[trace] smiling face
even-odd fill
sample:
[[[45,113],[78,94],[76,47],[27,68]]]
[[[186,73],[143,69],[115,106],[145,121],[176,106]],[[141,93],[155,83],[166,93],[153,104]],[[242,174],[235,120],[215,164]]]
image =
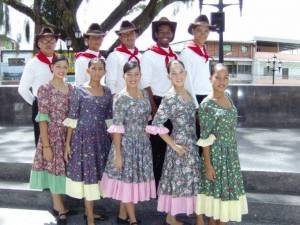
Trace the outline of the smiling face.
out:
[[[63,60],[59,61],[51,65],[51,68],[53,72],[53,76],[60,79],[64,79],[64,78],[66,75],[68,71],[68,65],[67,61]]]
[[[41,52],[42,52],[48,57],[54,56],[53,55],[54,51],[57,41],[55,37],[51,36],[44,36],[46,37],[42,37],[38,40],[37,44]]]
[[[155,35],[157,39],[158,44],[163,47],[165,47],[167,48],[173,37],[174,33],[172,31],[170,26],[168,25],[160,25],[158,28],[157,32],[155,32]]]
[[[204,45],[208,37],[209,33],[209,28],[208,24],[206,25],[201,25],[197,26],[192,29],[192,32],[194,36],[194,40],[199,44]]]
[[[127,87],[133,88],[137,88],[141,78],[141,75],[140,70],[138,66],[137,66],[133,68],[128,70],[125,74],[124,72],[124,76],[123,76]]]
[[[105,36],[100,35],[102,36],[90,36],[85,39],[87,45],[89,49],[95,51],[99,51],[100,48],[102,44],[104,37]]]
[[[105,67],[103,63],[100,61],[96,61],[98,62],[93,62],[87,70],[88,75],[89,73],[90,79],[91,81],[96,82],[100,82],[101,79],[104,75],[106,71],[105,72]]]
[[[175,87],[184,87],[184,85],[186,77],[186,72],[182,64],[177,61],[173,61],[175,62],[171,62],[171,64],[169,66],[169,74],[168,76],[171,81],[172,85]]]
[[[128,31],[130,32],[122,33],[120,34],[119,37],[121,43],[127,47],[127,48],[132,49],[135,47],[135,43],[137,36],[136,31]]]
[[[214,73],[212,74],[210,78],[212,85],[214,91],[219,92],[224,92],[228,86],[229,82],[229,74],[227,68],[224,66],[219,64],[217,65],[216,65],[214,69]]]

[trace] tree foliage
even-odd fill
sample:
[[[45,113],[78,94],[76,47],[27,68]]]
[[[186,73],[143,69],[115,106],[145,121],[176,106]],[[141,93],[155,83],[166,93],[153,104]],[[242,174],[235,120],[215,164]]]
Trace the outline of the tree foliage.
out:
[[[46,25],[52,27],[56,32],[61,34],[61,38],[64,39],[68,36],[72,41],[72,46],[74,50],[80,50],[84,48],[82,38],[75,38],[75,32],[79,30],[79,28],[76,16],[77,11],[82,1],[89,1],[87,0],[33,0],[33,5],[31,6],[26,5],[18,0],[0,0],[0,9],[2,4],[10,6],[32,19],[35,24],[35,34],[38,33],[42,26]],[[148,0],[150,1],[142,0],[121,0],[119,4],[108,16],[101,24],[102,28],[105,30],[111,30],[122,18],[132,12],[139,12],[139,14],[133,21],[136,25],[141,28],[139,35],[143,33],[145,29],[149,26],[157,14],[166,6],[175,2],[181,2],[188,3],[193,0]],[[24,28],[26,33],[31,33],[28,31],[29,27],[25,24]],[[116,46],[117,41],[111,46],[110,50]],[[1,9],[0,11],[0,18],[1,16]],[[1,26],[1,19],[0,24]]]

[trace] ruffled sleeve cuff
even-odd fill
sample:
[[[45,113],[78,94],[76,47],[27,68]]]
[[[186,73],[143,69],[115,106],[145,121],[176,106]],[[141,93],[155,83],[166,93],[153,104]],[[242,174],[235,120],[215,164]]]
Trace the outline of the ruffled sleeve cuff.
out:
[[[74,129],[78,126],[77,125],[78,120],[76,119],[67,118],[63,121],[63,125],[67,127],[70,127]]]
[[[39,112],[36,117],[35,120],[36,122],[40,122],[45,121],[50,122],[50,118],[49,118],[48,114],[44,114]]]
[[[210,134],[208,138],[204,139],[200,138],[197,143],[198,146],[204,147],[211,146],[214,142],[216,139],[215,135],[214,134]]]
[[[157,126],[149,125],[147,126],[146,127],[146,132],[152,134],[152,135],[161,134],[167,134],[169,133],[169,129],[163,126]]]
[[[112,125],[106,130],[110,133],[124,133],[125,131],[124,126],[122,125]]]

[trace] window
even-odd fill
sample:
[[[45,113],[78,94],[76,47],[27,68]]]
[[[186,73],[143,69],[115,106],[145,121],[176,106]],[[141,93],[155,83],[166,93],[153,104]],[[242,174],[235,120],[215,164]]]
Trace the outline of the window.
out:
[[[250,65],[238,65],[238,73],[243,74],[252,74],[252,66]]]
[[[224,44],[223,47],[224,52],[228,52],[232,51],[232,46],[229,44]]]
[[[247,53],[248,51],[248,47],[244,45],[240,46],[240,51],[243,53]]]
[[[233,78],[237,76],[237,65],[229,64],[226,65],[228,69],[228,71],[231,77],[233,77]]]
[[[264,67],[264,76],[271,76],[272,74],[272,72],[270,68],[269,67],[269,71],[267,67]]]
[[[287,68],[282,68],[282,79],[288,79],[289,77],[289,69]]]

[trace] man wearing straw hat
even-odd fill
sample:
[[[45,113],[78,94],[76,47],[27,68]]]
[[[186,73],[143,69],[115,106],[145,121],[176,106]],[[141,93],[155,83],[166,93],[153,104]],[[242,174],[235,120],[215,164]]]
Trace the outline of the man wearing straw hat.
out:
[[[156,21],[152,22],[152,37],[156,44],[151,47],[143,54],[141,62],[141,71],[142,75],[141,80],[141,86],[147,90],[149,95],[152,109],[152,116],[156,113],[157,109],[161,102],[163,96],[167,93],[171,86],[171,82],[168,78],[168,74],[166,65],[172,60],[177,58],[176,54],[173,51],[169,45],[172,40],[174,39],[177,23],[169,20],[165,16]],[[161,176],[165,153],[166,149],[166,145],[164,141],[157,135],[151,135],[150,138],[152,147],[153,155],[153,163],[155,180],[157,187]],[[170,121],[167,121],[165,125],[171,132],[172,126]]]
[[[211,91],[210,77],[209,62],[209,56],[205,44],[207,40],[210,30],[211,26],[209,25],[209,21],[206,15],[201,15],[196,18],[194,22],[190,24],[188,28],[188,32],[193,36],[193,40],[187,43],[185,47],[182,51],[180,55],[180,59],[184,64],[187,71],[187,78],[185,84],[189,92],[193,94],[194,101],[197,107],[201,102]]]
[[[75,62],[75,82],[76,86],[82,85],[82,84],[86,83],[89,79],[89,78],[86,72],[90,60],[97,57],[99,58],[103,58],[101,55],[99,50],[103,41],[103,39],[106,34],[101,28],[99,24],[95,23],[92,23],[89,27],[87,31],[84,35],[84,41],[88,48],[87,50],[83,52],[79,52],[75,54],[76,61]]]
[[[40,86],[49,82],[52,78],[52,73],[50,67],[54,54],[54,50],[59,36],[49,27],[43,27],[40,32],[35,38],[35,46],[40,50],[25,66],[21,78],[18,90],[19,93],[26,102],[32,105],[32,119],[34,127],[35,144],[37,145],[40,133],[39,128],[39,124],[35,120],[38,110],[37,93]]]
[[[106,62],[107,73],[106,76],[106,85],[110,88],[112,93],[115,94],[122,90],[125,86],[125,82],[123,78],[123,67],[127,61],[136,61],[140,64],[141,55],[138,49],[135,45],[136,37],[137,39],[137,34],[139,29],[132,23],[126,20],[121,23],[120,29],[115,32],[119,37],[120,45],[111,53],[109,55]]]

